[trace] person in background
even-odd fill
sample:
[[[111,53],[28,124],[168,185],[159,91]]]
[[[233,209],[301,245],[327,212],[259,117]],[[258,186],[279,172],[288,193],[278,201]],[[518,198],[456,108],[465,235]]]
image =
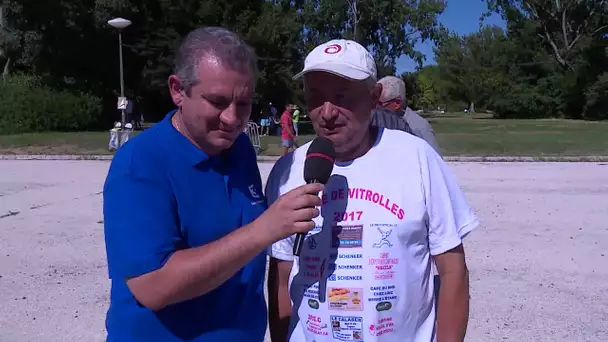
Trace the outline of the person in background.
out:
[[[296,137],[299,136],[299,127],[298,127],[300,116],[300,111],[297,105],[293,105],[293,123],[295,135]]]
[[[430,123],[406,105],[406,90],[404,81],[398,77],[390,76],[386,76],[377,82],[382,86],[382,92],[380,96],[378,106],[393,112],[402,117],[408,124],[415,135],[425,140],[436,152],[440,154],[440,149],[433,129]]]
[[[274,135],[281,136],[280,117],[278,114],[278,111],[271,101],[268,108],[270,115],[270,131],[272,131]]]
[[[266,136],[269,135],[270,125],[270,121],[269,110],[264,108],[260,110],[260,120],[261,132],[260,132],[262,136]]]
[[[294,132],[294,126],[292,114],[290,111],[292,106],[288,105],[285,108],[285,109],[280,118],[281,136],[283,151],[282,155],[286,155],[292,148],[297,148],[298,146],[295,133]]]
[[[441,152],[433,129],[428,121],[423,118],[417,113],[406,106],[406,89],[404,81],[400,78],[392,76],[386,76],[378,82],[382,87],[382,91],[380,96],[378,112],[384,110],[397,115],[399,119],[403,119],[411,129],[413,134],[423,139],[441,156]],[[440,279],[435,266],[433,262],[432,267],[432,271],[434,275],[435,293],[437,300],[439,295]]]
[[[125,110],[125,122],[128,123],[132,123],[134,120],[134,104],[132,99],[128,98],[127,99],[127,104]]]
[[[236,34],[223,28],[203,27],[189,33],[177,51],[174,73],[168,80],[170,94],[177,109],[168,113],[162,121],[137,136],[118,150],[113,159],[104,185],[103,198],[104,230],[109,275],[111,279],[110,305],[106,317],[107,341],[217,342],[215,341],[263,342],[267,324],[264,285],[266,261],[265,248],[272,243],[298,232],[304,233],[315,227],[311,221],[317,214],[321,199],[316,195],[324,186],[311,184],[291,192],[267,209],[255,152],[243,129],[249,120],[257,76],[255,52]]]
[[[381,108],[375,108],[372,112],[371,126],[379,128],[383,128],[397,130],[406,132],[415,135],[412,129],[409,125],[403,118],[403,117],[398,115],[394,112],[387,109]]]
[[[316,228],[306,236],[300,257],[293,257],[294,235],[272,245],[267,252],[271,255],[268,282],[270,330],[273,342],[323,342],[336,341],[397,342],[464,341],[469,315],[469,286],[463,239],[479,225],[477,218],[469,206],[450,169],[439,155],[423,140],[405,132],[371,126],[371,112],[377,105],[382,89],[376,78],[376,66],[372,56],[361,44],[348,40],[332,40],[313,49],[305,59],[304,68],[295,78],[302,78],[309,115],[316,134],[333,142],[336,155],[332,174],[322,193],[321,216],[314,219]],[[267,203],[272,203],[282,195],[304,184],[303,173],[309,143],[279,159],[272,169],[266,187]],[[431,264],[434,258],[442,280],[436,320]]]
[[[271,117],[276,117],[278,113],[278,111],[271,101],[269,104],[269,110]]]

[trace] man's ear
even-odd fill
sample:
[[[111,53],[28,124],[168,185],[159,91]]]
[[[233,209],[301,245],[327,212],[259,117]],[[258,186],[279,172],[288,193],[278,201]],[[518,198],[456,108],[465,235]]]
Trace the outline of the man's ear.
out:
[[[182,86],[180,79],[175,75],[171,75],[168,79],[168,84],[170,95],[171,96],[174,103],[177,107],[181,107],[185,99],[184,98],[186,95]]]

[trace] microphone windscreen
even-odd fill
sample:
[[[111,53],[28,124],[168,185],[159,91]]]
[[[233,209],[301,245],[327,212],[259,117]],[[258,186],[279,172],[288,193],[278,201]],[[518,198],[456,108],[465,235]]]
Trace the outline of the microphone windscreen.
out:
[[[333,144],[328,138],[318,137],[311,143],[307,152],[304,167],[304,180],[308,183],[315,181],[325,184],[327,183],[333,170],[335,155],[335,150]]]

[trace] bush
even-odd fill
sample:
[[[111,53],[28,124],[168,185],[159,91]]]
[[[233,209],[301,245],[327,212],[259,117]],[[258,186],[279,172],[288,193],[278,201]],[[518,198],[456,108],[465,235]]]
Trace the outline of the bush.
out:
[[[96,122],[101,111],[101,102],[100,98],[87,94],[56,90],[44,85],[38,77],[27,75],[12,75],[0,81],[0,134],[9,134],[44,131],[67,131],[84,130],[92,127]]]
[[[592,86],[588,88],[585,94],[586,103],[584,109],[584,118],[592,120],[603,120],[608,119],[608,71],[599,76],[596,82]]]

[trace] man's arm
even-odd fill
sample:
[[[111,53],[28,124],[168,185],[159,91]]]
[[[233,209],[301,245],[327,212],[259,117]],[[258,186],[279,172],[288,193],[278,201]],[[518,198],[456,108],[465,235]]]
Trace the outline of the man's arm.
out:
[[[464,248],[462,244],[455,248],[444,253],[436,256],[434,258],[441,281],[441,286],[439,292],[439,298],[437,320],[437,342],[463,342],[466,334],[469,314],[469,280],[468,271],[466,266]]]
[[[427,142],[440,156],[441,152],[437,141],[435,133],[430,123],[422,118],[424,122],[418,130],[419,136],[421,138]]]
[[[295,134],[293,126],[293,122],[291,119],[287,119],[285,125],[287,130],[290,137],[294,142],[295,140]]]
[[[215,289],[229,279],[239,270],[265,249],[268,244],[272,243],[272,238],[262,232],[259,221],[255,221],[218,240],[199,247],[176,251],[160,269],[127,280],[127,285],[137,300],[146,307],[154,311],[160,310],[169,305],[192,299],[205,294]]]
[[[429,250],[434,259],[441,281],[438,306],[438,323],[437,330],[438,342],[464,342],[468,319],[469,292],[468,285],[468,272],[466,267],[464,250],[462,240],[480,224],[478,220],[457,183],[451,170],[429,144],[423,144],[423,151],[426,156],[421,162],[423,169],[423,185],[428,216]]]
[[[297,143],[293,126],[293,122],[290,118],[286,118],[288,119],[282,120],[282,130],[285,130],[288,134],[291,140]]]
[[[120,175],[110,175],[104,189],[104,228],[110,277],[114,279],[125,279],[129,288],[140,304],[152,310],[159,310],[169,305],[193,298],[211,291],[228,279],[272,242],[271,238],[260,225],[260,221],[249,224],[218,240],[197,248],[183,249],[175,203],[168,188],[163,183],[145,175],[134,176],[130,173]],[[132,203],[137,203],[142,206],[141,210],[124,212],[124,208]]]
[[[291,314],[291,301],[289,291],[289,278],[293,262],[281,260],[271,257],[270,260],[268,280],[269,323],[271,338],[273,342],[287,342],[289,331],[289,325]]]
[[[134,179],[127,176],[119,176],[106,183],[104,191],[104,209],[106,244],[110,277],[127,279],[127,285],[137,300],[146,307],[156,311],[170,305],[200,296],[213,290],[230,278],[241,268],[273,242],[294,233],[288,226],[305,231],[311,228],[309,222],[316,214],[313,209],[294,210],[295,207],[304,208],[313,208],[321,202],[316,194],[323,186],[313,189],[299,188],[287,194],[284,199],[253,222],[215,241],[199,247],[187,249],[178,249],[182,244],[174,206],[161,189],[162,186],[149,180]],[[132,203],[137,201],[146,205],[147,210],[124,214],[125,203]]]
[[[430,123],[416,112],[407,107],[405,113],[403,117],[410,127],[415,135],[424,140],[441,156],[441,153],[437,139],[434,131]]]

